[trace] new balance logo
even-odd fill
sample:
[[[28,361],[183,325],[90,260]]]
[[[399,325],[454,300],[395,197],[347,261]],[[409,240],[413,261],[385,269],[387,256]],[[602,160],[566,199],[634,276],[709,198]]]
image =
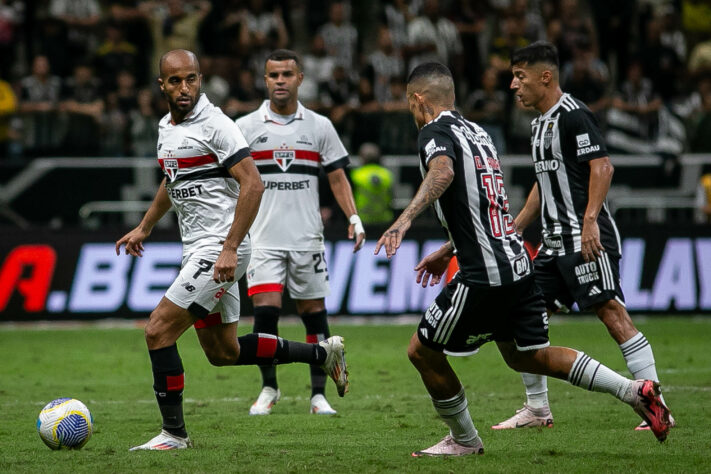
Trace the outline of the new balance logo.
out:
[[[596,286],[593,286],[590,290],[588,294],[588,296],[594,296],[602,293],[600,289]]]
[[[262,136],[257,139],[258,144],[259,143],[266,143],[268,139],[268,136]]]

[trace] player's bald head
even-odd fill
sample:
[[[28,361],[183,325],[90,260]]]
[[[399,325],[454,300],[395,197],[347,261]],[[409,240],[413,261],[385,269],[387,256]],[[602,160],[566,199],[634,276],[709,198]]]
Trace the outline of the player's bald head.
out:
[[[408,79],[407,90],[408,97],[416,92],[426,98],[430,103],[447,108],[454,108],[455,94],[454,83],[452,75],[449,69],[441,63],[431,62],[419,65],[411,72]]]
[[[181,49],[173,50],[166,53],[160,58],[159,65],[159,70],[161,77],[165,76],[168,70],[177,69],[181,69],[187,67],[193,67],[195,71],[199,74],[200,70],[198,58],[192,51]]]

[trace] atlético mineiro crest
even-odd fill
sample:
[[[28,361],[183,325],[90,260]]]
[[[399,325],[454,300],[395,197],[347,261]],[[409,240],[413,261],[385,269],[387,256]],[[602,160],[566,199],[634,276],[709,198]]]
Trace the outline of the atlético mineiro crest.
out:
[[[288,169],[295,159],[295,154],[294,150],[273,150],[273,158],[276,163],[282,171],[286,171]]]
[[[163,160],[163,168],[165,173],[170,180],[170,183],[174,181],[177,175],[178,171],[178,159],[167,159],[167,158]]]

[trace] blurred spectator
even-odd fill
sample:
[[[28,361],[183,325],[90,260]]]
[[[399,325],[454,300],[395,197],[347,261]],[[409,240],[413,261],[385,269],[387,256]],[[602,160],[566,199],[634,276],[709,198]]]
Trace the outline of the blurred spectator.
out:
[[[711,173],[702,175],[697,188],[696,197],[696,203],[698,211],[698,216],[697,221],[705,223],[711,223]]]
[[[531,155],[531,123],[539,114],[535,109],[524,107],[516,98],[511,98],[512,102],[509,106],[508,130],[506,130],[507,138],[506,149],[507,153]]]
[[[393,194],[394,177],[392,172],[380,164],[380,149],[376,144],[367,142],[361,145],[358,152],[362,165],[350,171],[350,175],[353,186],[353,195],[358,212],[365,225],[382,225],[389,224],[393,218],[392,200]]]
[[[130,152],[132,156],[141,157],[156,157],[156,145],[158,137],[158,129],[157,125],[160,118],[154,111],[153,102],[153,96],[150,89],[144,88],[139,91],[137,97],[138,108],[130,112],[129,119]]]
[[[104,103],[104,108],[100,122],[101,128],[100,151],[100,155],[106,157],[121,157],[126,155],[126,142],[127,116],[122,111],[119,106],[118,94],[115,92],[110,92],[106,97]]]
[[[102,100],[100,82],[95,76],[90,66],[80,64],[74,67],[74,75],[65,81],[60,110],[67,114],[66,118],[67,126],[64,138],[63,153],[70,156],[93,156],[99,152],[100,125],[104,108],[104,104]]]
[[[199,60],[200,66],[200,71],[202,75],[202,90],[216,107],[223,107],[226,103],[230,95],[230,84],[224,76],[224,69],[223,60],[206,56],[201,56]]]
[[[150,28],[145,15],[139,6],[142,0],[110,0],[106,13],[106,22],[116,25],[121,32],[122,40],[136,47],[135,62],[131,68],[139,86],[145,85],[148,81],[153,82],[156,78],[150,77],[151,66],[149,62],[151,58],[150,51],[152,44],[152,37]]]
[[[253,111],[260,105],[264,98],[264,94],[255,87],[255,75],[251,69],[244,68],[239,70],[238,75],[238,79],[231,89],[231,96],[226,103],[224,111],[229,116],[233,118],[240,116]],[[301,95],[301,89],[299,89],[299,95]]]
[[[599,48],[599,56],[613,72],[613,78],[619,78],[615,82],[619,84],[629,61],[629,50],[632,34],[636,4],[636,0],[594,0],[592,10],[597,37],[597,44]]]
[[[661,43],[674,51],[681,62],[685,63],[687,59],[687,40],[680,26],[680,21],[679,14],[672,5],[668,4],[664,6],[660,20],[661,24]]]
[[[344,68],[345,71],[349,76],[354,77],[356,72],[354,69],[357,52],[358,33],[356,29],[350,22],[346,3],[341,1],[335,1],[329,5],[329,21],[318,30],[318,34],[324,39],[326,49],[329,56],[333,57],[336,63]]]
[[[523,32],[522,24],[517,17],[506,15],[500,21],[500,31],[498,35],[494,37],[490,44],[488,61],[490,66],[497,70],[499,88],[505,91],[511,80],[511,72],[510,59],[513,51],[528,45],[528,40],[524,37]]]
[[[11,77],[12,68],[15,63],[16,47],[19,42],[21,23],[23,19],[24,7],[24,2],[7,0],[0,0],[0,59],[0,77],[8,78]]]
[[[4,158],[10,154],[8,148],[11,138],[11,120],[17,109],[17,99],[11,86],[7,81],[0,79],[0,157]]]
[[[689,151],[693,153],[711,153],[711,76],[707,75],[700,78],[697,84],[697,91],[693,94],[695,110],[690,113],[691,117],[689,128],[690,134],[689,147]]]
[[[482,87],[472,92],[464,102],[463,111],[464,117],[475,122],[487,131],[492,139],[499,155],[506,153],[505,138],[504,132],[505,128],[505,118],[507,102],[508,98],[507,93],[498,88],[498,75],[496,69],[490,67],[483,73],[481,81]]]
[[[456,26],[462,45],[462,51],[466,52],[466,59],[463,63],[462,72],[463,76],[456,90],[467,93],[481,86],[480,81],[484,66],[485,51],[482,51],[483,38],[486,26],[486,3],[473,0],[457,0],[451,10],[451,16]]]
[[[285,48],[289,42],[289,37],[282,13],[281,8],[277,7],[270,9],[265,8],[263,0],[248,0],[249,7],[244,10],[244,21],[242,24],[242,40],[247,48],[245,52],[252,52],[255,50],[269,49],[270,52],[275,49]],[[268,42],[270,35],[276,38],[275,42]]]
[[[454,23],[441,15],[439,0],[425,0],[423,8],[423,14],[416,17],[408,24],[408,45],[405,49],[406,55],[409,59],[408,71],[412,71],[417,65],[430,61],[439,62],[449,67],[457,79],[457,56],[462,53],[462,44],[456,27]]]
[[[708,40],[699,43],[692,49],[688,64],[688,72],[693,76],[698,76],[711,73],[711,39],[706,39]]]
[[[416,10],[413,4],[418,2],[409,2],[406,0],[392,0],[383,2],[383,19],[390,33],[393,46],[396,50],[401,51],[408,45],[408,34],[407,32],[408,24],[416,15]]]
[[[246,54],[248,51],[243,48],[241,35],[243,31],[242,27],[246,20],[246,11],[243,5],[243,0],[226,0],[222,2],[213,4],[213,7],[202,23],[199,34],[200,42],[203,55],[209,56],[238,55]],[[248,29],[244,28],[244,33],[248,35]]]
[[[330,118],[336,128],[342,131],[343,121],[348,112],[358,104],[358,99],[357,88],[346,71],[344,67],[339,65],[334,68],[332,76],[324,85],[321,101],[325,107],[330,109]]]
[[[548,24],[548,39],[558,47],[560,64],[563,64],[573,59],[576,45],[582,41],[586,41],[591,44],[595,44],[596,38],[593,25],[588,16],[582,11],[581,6],[578,0],[561,0],[557,17],[553,18]]]
[[[130,72],[125,70],[118,73],[116,81],[117,86],[116,91],[116,96],[117,106],[123,114],[128,115],[131,111],[137,107],[136,86],[135,76]]]
[[[197,37],[200,25],[211,9],[211,3],[206,0],[198,0],[187,2],[180,0],[165,0],[164,2],[150,1],[143,2],[139,6],[141,12],[149,22],[153,41],[153,52],[151,62],[152,73],[156,78],[159,74],[158,67],[160,58],[165,52],[176,49],[184,49],[197,52]]]
[[[25,150],[30,157],[55,151],[62,137],[61,130],[57,122],[57,109],[61,93],[61,81],[59,77],[51,75],[49,62],[46,56],[35,56],[32,65],[32,74],[22,79],[20,85],[21,90],[20,97],[20,111],[25,119],[23,125]]]
[[[318,111],[322,107],[319,103],[319,95],[324,86],[333,76],[333,70],[336,65],[336,61],[334,57],[328,55],[322,35],[316,34],[313,38],[310,52],[302,56],[302,60],[304,71],[304,78],[299,89],[299,99],[310,108]]]
[[[57,20],[63,25],[66,36],[66,42],[65,47],[70,67],[88,57],[90,52],[94,51],[98,44],[97,33],[99,23],[101,19],[101,10],[98,0],[50,0],[49,7],[49,16]]]
[[[591,111],[601,118],[602,113],[608,104],[607,90],[609,79],[609,72],[606,65],[596,55],[592,46],[588,40],[581,39],[577,45],[572,60],[562,66],[560,76],[562,89],[585,103]]]
[[[366,74],[373,87],[376,100],[380,102],[386,102],[390,100],[390,82],[393,77],[404,75],[404,62],[399,52],[394,49],[390,33],[387,27],[381,26],[378,30],[377,50],[372,53],[367,57],[366,66]]]
[[[658,122],[658,113],[663,103],[655,90],[652,82],[649,78],[644,76],[641,61],[633,60],[628,66],[625,79],[620,88],[613,96],[611,107],[607,115],[608,129],[606,139],[609,148],[613,151],[625,153],[641,153],[655,139]]]
[[[539,6],[534,6],[527,0],[512,0],[508,12],[508,14],[518,19],[521,26],[521,31],[523,35],[529,43],[546,39],[546,30],[543,18]]]
[[[109,90],[115,90],[117,86],[116,79],[121,70],[131,71],[135,74],[138,69],[138,51],[136,46],[125,40],[122,29],[118,23],[113,22],[109,22],[104,25],[105,40],[96,51],[94,57],[94,65],[100,79],[104,87]]]
[[[662,100],[667,101],[674,97],[679,91],[679,84],[684,75],[682,70],[684,64],[683,60],[672,47],[665,45],[662,40],[662,24],[660,20],[653,18],[647,23],[647,37],[640,49],[640,56],[644,73],[653,83]]]

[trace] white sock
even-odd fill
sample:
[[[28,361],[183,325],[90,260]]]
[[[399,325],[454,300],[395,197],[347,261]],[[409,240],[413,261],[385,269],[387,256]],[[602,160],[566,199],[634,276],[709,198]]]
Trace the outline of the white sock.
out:
[[[625,402],[631,404],[633,400],[632,387],[633,381],[621,376],[612,370],[581,352],[576,351],[577,356],[568,375],[568,381],[572,384],[587,390],[608,393]]]
[[[547,377],[541,375],[526,373],[521,373],[522,379],[526,389],[527,400],[526,404],[533,409],[538,409],[548,407],[549,403],[547,393]]]
[[[656,369],[655,361],[652,349],[645,336],[640,331],[619,346],[628,368],[635,379],[646,379],[655,381],[659,381]],[[660,395],[660,399],[664,402],[663,398]]]
[[[478,437],[478,433],[474,425],[468,410],[468,404],[463,387],[458,394],[452,398],[444,400],[438,400],[432,399],[433,404],[436,411],[443,420],[450,427],[450,434],[454,440],[463,445],[474,445]]]

